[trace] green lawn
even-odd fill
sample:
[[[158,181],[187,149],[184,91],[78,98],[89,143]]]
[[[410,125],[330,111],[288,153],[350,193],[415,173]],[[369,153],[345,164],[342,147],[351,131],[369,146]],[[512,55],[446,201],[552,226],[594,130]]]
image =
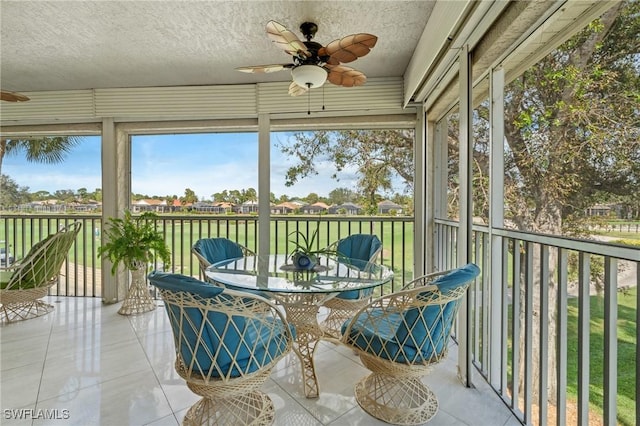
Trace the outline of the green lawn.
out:
[[[637,288],[632,288],[626,294],[618,293],[618,356],[617,365],[618,371],[617,406],[618,422],[622,425],[635,425],[635,412],[636,396],[635,392],[636,358],[636,344],[638,333],[638,327],[636,323],[637,297]],[[602,296],[592,296],[590,302],[591,319],[590,324],[590,384],[589,397],[591,409],[595,410],[601,415],[603,411],[603,388],[604,348],[604,302]],[[578,333],[577,329],[578,319],[577,299],[573,298],[569,300],[568,315],[568,374],[567,389],[568,397],[577,400],[578,344]]]
[[[172,255],[172,265],[175,271],[189,275],[198,274],[198,264],[190,250],[193,243],[199,238],[216,237],[225,237],[239,242],[256,252],[257,231],[255,217],[240,218],[213,215],[209,216],[178,217],[170,215],[162,215],[158,227],[164,234]],[[358,217],[351,220],[341,220],[345,217],[337,217],[337,221],[328,216],[323,216],[317,243],[318,248],[324,247],[334,242],[340,237],[355,233],[373,233],[379,236],[383,243],[382,262],[392,268],[396,276],[394,286],[399,289],[403,282],[411,279],[413,275],[413,223],[409,221],[391,221],[381,217]],[[12,245],[11,250],[18,260],[32,245],[57,229],[58,222],[44,219],[32,227],[22,227],[22,221],[8,221],[10,229],[5,229],[5,221],[0,221],[0,240],[8,240]],[[299,229],[306,234],[310,234],[317,228],[317,222],[313,218],[303,217],[275,217],[270,221],[271,231],[270,252],[275,253],[290,253],[295,246],[289,242],[291,233]],[[69,259],[73,262],[90,267],[100,263],[97,254],[101,239],[95,236],[95,229],[83,229],[70,253]],[[86,227],[97,226],[101,232],[98,220],[93,225],[87,220]],[[384,291],[388,293],[391,289],[390,283]],[[17,229],[12,228],[15,222]]]

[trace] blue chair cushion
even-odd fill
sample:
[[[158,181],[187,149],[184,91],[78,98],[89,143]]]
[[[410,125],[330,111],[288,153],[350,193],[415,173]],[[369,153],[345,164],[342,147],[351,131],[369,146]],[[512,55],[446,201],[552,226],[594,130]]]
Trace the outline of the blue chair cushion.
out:
[[[174,335],[178,336],[182,332],[184,338],[179,349],[181,356],[187,366],[193,364],[193,370],[205,376],[219,377],[223,376],[236,377],[256,371],[286,350],[286,342],[283,338],[269,339],[270,335],[282,336],[285,332],[285,324],[278,320],[269,319],[270,326],[266,325],[263,320],[249,318],[238,315],[231,315],[213,310],[206,312],[208,322],[203,328],[204,310],[198,307],[183,307],[173,304],[166,303]],[[191,277],[175,274],[154,272],[149,275],[150,282],[160,289],[176,292],[188,292],[204,299],[215,298],[221,303],[234,296],[224,295],[224,288],[211,285]],[[271,327],[275,327],[276,331],[272,332]],[[254,348],[252,355],[250,347]],[[215,365],[211,362],[215,358]]]
[[[365,261],[369,261],[381,248],[381,243],[377,236],[366,234],[354,234],[339,241],[337,245],[336,250],[340,255],[352,259],[356,259]]]
[[[420,354],[414,347],[407,346],[403,348],[396,338],[396,332],[402,321],[402,313],[385,313],[380,309],[373,309],[367,313],[359,316],[352,328],[350,334],[349,343],[360,350],[377,356],[385,359],[392,360],[399,363],[409,363],[416,362]],[[342,327],[341,334],[345,333],[347,324],[351,321],[346,321]]]
[[[194,245],[193,248],[199,252],[209,263],[213,264],[224,260],[231,259],[240,258],[244,256],[241,246],[234,242],[226,238],[206,238],[198,240]]]
[[[342,292],[335,296],[338,298],[348,300],[358,300],[372,295],[374,290],[372,287],[367,289],[359,290],[351,290]]]
[[[343,239],[338,242],[336,249],[339,258],[349,262],[351,265],[361,269],[365,269],[368,263],[380,250],[382,245],[377,236],[365,234],[354,234]],[[336,297],[341,299],[350,300],[358,300],[369,296],[373,293],[373,289],[353,290],[340,293]]]
[[[384,324],[378,324],[381,314],[374,310],[359,317],[351,330],[349,341],[360,349],[380,357],[403,363],[410,363],[430,360],[434,356],[440,354],[445,349],[460,299],[448,302],[443,308],[439,305],[429,305],[422,307],[413,308],[401,313],[388,314]],[[441,293],[446,293],[476,278],[480,272],[479,268],[474,264],[468,264],[437,278],[432,284],[436,285]],[[433,291],[426,290],[416,296],[428,298]],[[346,330],[347,320],[342,328],[343,335]],[[372,322],[376,323],[375,327],[366,325]],[[441,316],[440,308],[444,309]]]

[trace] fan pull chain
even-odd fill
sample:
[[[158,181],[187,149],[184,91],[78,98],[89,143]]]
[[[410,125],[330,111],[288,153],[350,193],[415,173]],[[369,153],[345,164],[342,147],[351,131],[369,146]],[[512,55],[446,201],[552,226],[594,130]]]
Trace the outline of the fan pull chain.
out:
[[[322,89],[322,109],[324,112],[325,108],[325,89],[324,91],[325,86],[323,84]]]
[[[310,106],[311,88],[311,83],[307,83],[308,91],[308,115],[310,115]]]

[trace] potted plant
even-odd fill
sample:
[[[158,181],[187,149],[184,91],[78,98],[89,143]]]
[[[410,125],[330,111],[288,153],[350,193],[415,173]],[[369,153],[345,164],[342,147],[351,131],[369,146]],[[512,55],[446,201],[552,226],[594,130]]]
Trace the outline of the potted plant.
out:
[[[295,231],[289,234],[289,236],[296,236],[296,238],[289,241],[296,246],[290,255],[291,262],[295,268],[303,270],[312,270],[317,264],[319,255],[332,255],[337,253],[330,247],[320,248],[316,248],[315,243],[318,233],[318,227],[313,232],[310,237],[308,237],[300,231]]]
[[[132,278],[130,287],[119,313],[125,315],[140,313],[155,309],[155,303],[149,293],[146,283],[146,274],[148,266],[156,256],[166,266],[170,261],[170,252],[162,234],[155,227],[155,222],[159,217],[153,212],[146,212],[135,218],[130,211],[126,210],[123,218],[109,218],[104,233],[107,241],[98,249],[98,255],[106,257],[112,262],[111,273],[115,274],[120,264],[124,265],[131,273]]]

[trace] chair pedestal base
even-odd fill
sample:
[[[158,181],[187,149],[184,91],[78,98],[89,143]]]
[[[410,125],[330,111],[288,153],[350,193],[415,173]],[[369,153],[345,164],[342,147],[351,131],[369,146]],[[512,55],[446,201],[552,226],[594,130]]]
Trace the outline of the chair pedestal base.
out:
[[[224,426],[229,425],[271,425],[275,417],[275,410],[272,401],[266,393],[255,390],[232,398],[212,398],[204,397],[191,407],[187,412],[183,421],[183,426],[218,425]]]
[[[44,315],[53,311],[54,306],[37,299],[47,296],[49,288],[54,284],[51,284],[46,286],[29,289],[0,290],[0,322],[12,322],[30,319]]]
[[[435,394],[416,377],[395,376],[373,373],[359,381],[355,387],[355,397],[361,408],[374,417],[391,424],[402,425],[417,425],[427,422],[434,417],[438,410],[438,403]]]
[[[183,426],[216,425],[224,426],[229,425],[245,425],[264,426],[273,424],[275,416],[275,411],[273,403],[269,396],[259,389],[266,381],[270,377],[271,369],[259,371],[243,378],[238,378],[228,382],[212,380],[211,384],[200,380],[190,379],[185,373],[183,364],[177,358],[176,363],[176,370],[187,382],[187,387],[194,393],[203,397],[187,411],[183,422]]]

